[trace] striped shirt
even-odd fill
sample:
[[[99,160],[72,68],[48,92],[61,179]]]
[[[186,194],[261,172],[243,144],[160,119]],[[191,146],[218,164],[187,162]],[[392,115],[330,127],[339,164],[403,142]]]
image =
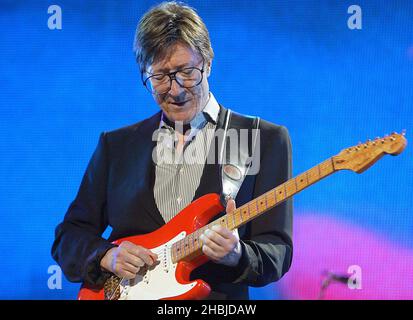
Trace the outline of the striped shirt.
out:
[[[200,183],[206,159],[215,131],[219,110],[219,105],[211,92],[207,105],[201,110],[190,123],[191,129],[185,144],[181,155],[176,155],[174,146],[175,138],[174,129],[166,124],[161,118],[160,127],[162,139],[158,139],[156,147],[157,158],[156,163],[155,173],[154,196],[156,204],[165,222],[169,222],[173,217],[188,205],[190,204]]]

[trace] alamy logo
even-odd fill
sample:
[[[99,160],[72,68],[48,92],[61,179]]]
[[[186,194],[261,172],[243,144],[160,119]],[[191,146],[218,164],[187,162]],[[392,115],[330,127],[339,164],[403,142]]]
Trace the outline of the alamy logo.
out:
[[[361,30],[362,28],[362,10],[360,6],[356,5],[351,5],[350,7],[349,5],[347,12],[352,15],[348,18],[347,23],[348,28],[352,30],[357,29],[357,30]]]
[[[53,14],[48,18],[47,25],[50,30],[61,30],[62,28],[62,10],[60,6],[56,5],[52,5],[48,7],[48,14]]]
[[[48,269],[48,274],[50,274],[52,275],[48,278],[47,285],[50,290],[62,289],[62,271],[60,267],[56,265],[50,265]]]
[[[241,157],[241,153],[245,153],[249,145],[254,145],[255,147],[251,155],[246,157],[245,162],[249,166],[248,175],[254,175],[258,174],[260,167],[260,129],[240,129],[239,131],[232,129],[225,130],[221,129],[206,129],[205,132],[201,131],[197,133],[196,138],[202,142],[207,142],[207,136],[213,136],[210,147],[208,147],[205,143],[201,143],[189,152],[183,152],[183,155],[177,153],[175,147],[179,140],[177,134],[164,129],[159,129],[155,130],[152,136],[152,141],[157,142],[152,152],[152,158],[154,163],[158,165],[169,164],[175,165],[184,163],[189,165],[198,164],[224,164],[222,163],[237,164],[242,163]],[[224,156],[222,147],[225,138],[226,155]],[[185,136],[185,142],[191,141],[191,137]]]
[[[362,271],[360,266],[356,265],[351,265],[350,267],[349,265],[347,272],[349,274],[348,283],[347,281],[348,288],[353,290],[356,289],[362,289]]]

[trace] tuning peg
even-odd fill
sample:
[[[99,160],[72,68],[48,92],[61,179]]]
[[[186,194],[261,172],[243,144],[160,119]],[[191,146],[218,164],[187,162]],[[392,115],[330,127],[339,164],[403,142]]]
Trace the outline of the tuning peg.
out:
[[[394,131],[393,133],[392,131],[392,135],[397,135],[398,133]]]
[[[403,129],[401,134],[402,134],[404,137],[406,133],[406,129]]]

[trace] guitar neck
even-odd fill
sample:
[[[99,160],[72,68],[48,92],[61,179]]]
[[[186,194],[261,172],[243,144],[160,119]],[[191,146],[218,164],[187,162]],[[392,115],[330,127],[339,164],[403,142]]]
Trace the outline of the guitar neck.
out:
[[[201,254],[202,243],[199,238],[204,231],[215,225],[221,225],[231,230],[238,228],[243,225],[252,220],[311,185],[337,171],[334,166],[332,157],[299,175],[272,189],[231,212],[215,220],[201,228],[175,243],[172,247],[172,258],[173,262],[186,259],[191,259]]]
[[[231,230],[235,229],[254,219],[272,208],[298,193],[309,186],[317,182],[335,172],[332,158],[330,158],[325,161],[301,174],[270,190],[257,198],[250,201],[232,212],[225,215],[226,224],[222,224],[223,218],[216,220],[211,223],[213,225],[218,223],[226,227]]]

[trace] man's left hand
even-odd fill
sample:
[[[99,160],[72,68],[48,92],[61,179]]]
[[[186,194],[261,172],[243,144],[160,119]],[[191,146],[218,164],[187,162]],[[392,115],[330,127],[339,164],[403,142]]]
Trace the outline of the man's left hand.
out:
[[[223,264],[229,266],[236,266],[241,258],[241,246],[239,239],[238,230],[231,231],[223,226],[216,225],[209,229],[208,228],[200,238],[203,243],[202,249],[203,253],[216,263]],[[234,199],[230,199],[227,204],[226,211],[228,213],[232,212],[236,207]]]

